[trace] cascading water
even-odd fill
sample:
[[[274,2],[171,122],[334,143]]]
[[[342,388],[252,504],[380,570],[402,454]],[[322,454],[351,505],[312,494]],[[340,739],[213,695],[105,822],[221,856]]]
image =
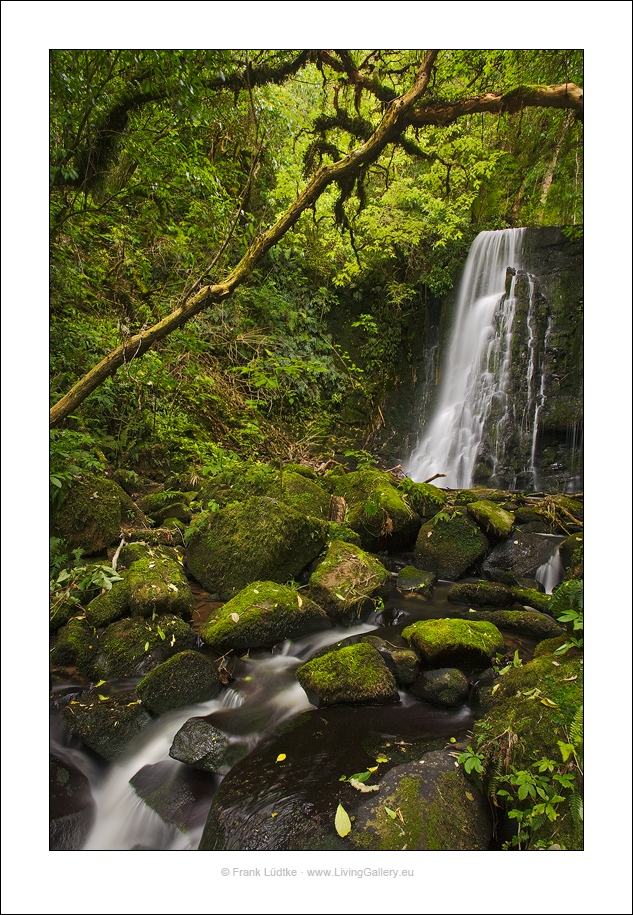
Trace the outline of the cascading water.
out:
[[[539,415],[545,400],[544,356],[547,331],[543,335],[539,296],[534,278],[522,270],[521,251],[525,228],[480,233],[473,244],[466,263],[457,301],[455,321],[434,415],[404,468],[413,480],[422,481],[438,474],[446,475],[435,484],[455,488],[472,486],[475,464],[485,458],[490,474],[497,484],[515,485],[519,474],[536,484],[536,449]],[[504,462],[507,446],[514,439],[520,465],[510,474]],[[517,310],[521,310],[520,327],[525,323],[526,345],[521,344],[520,360],[514,343]],[[513,380],[521,373],[518,384]]]

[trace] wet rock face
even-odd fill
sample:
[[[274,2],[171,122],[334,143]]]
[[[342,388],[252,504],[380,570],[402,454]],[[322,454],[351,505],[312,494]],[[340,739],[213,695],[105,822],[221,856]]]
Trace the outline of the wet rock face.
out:
[[[486,576],[494,579],[496,570],[511,571],[514,575],[534,577],[539,567],[548,561],[553,549],[552,541],[538,534],[526,533],[517,531],[510,537],[500,543],[489,552],[481,566],[482,571]]]
[[[442,707],[460,707],[468,698],[470,687],[467,679],[461,671],[453,668],[441,668],[434,670],[422,672],[409,688],[412,694],[417,698]]]
[[[93,823],[95,814],[95,803],[92,796],[87,778],[73,765],[51,754],[49,764],[50,787],[49,804],[50,832],[50,851],[63,851],[78,850],[82,848]]]

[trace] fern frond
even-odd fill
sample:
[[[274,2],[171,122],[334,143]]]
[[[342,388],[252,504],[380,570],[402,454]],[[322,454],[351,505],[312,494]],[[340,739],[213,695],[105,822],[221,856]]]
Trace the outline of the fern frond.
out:
[[[573,821],[576,825],[583,821],[583,800],[579,793],[573,792],[568,799]]]

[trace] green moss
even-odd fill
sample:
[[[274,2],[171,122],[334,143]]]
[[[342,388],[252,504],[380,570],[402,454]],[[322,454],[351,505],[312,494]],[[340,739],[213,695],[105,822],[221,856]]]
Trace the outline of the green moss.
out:
[[[502,508],[491,500],[487,499],[469,503],[467,509],[469,514],[475,519],[486,535],[495,539],[500,539],[509,535],[514,523],[514,515]]]
[[[104,627],[128,614],[129,610],[131,593],[128,581],[124,577],[122,581],[114,582],[111,589],[100,595],[90,602],[86,608],[86,620],[91,627]]]
[[[346,524],[332,521],[328,521],[328,542],[337,541],[341,541],[353,544],[359,547],[361,546],[361,537]]]
[[[189,621],[193,615],[193,599],[188,581],[180,564],[170,559],[157,555],[155,559],[150,557],[139,559],[132,563],[126,575],[130,591],[130,609],[133,616],[151,617],[155,614],[171,613]]]
[[[327,519],[331,496],[316,481],[300,473],[285,468],[282,477],[282,488],[280,492],[278,484],[273,485],[266,494],[272,498],[278,498],[290,505],[303,514],[317,517],[323,520]]]
[[[51,664],[61,666],[76,666],[84,673],[89,672],[92,658],[96,654],[97,646],[97,639],[91,626],[82,618],[74,618],[58,631],[56,640],[50,654]]]
[[[511,589],[514,600],[524,605],[532,607],[544,613],[548,613],[551,600],[551,595],[540,592],[535,589],[515,587]]]
[[[388,474],[372,468],[367,468],[333,478],[333,493],[343,497],[348,504],[347,523],[361,536],[361,544],[364,550],[407,549],[412,544],[420,524],[420,519],[404,500],[402,494],[397,490]]]
[[[436,583],[437,577],[432,573],[420,570],[413,566],[406,566],[399,571],[397,579],[397,586],[399,590],[407,592],[412,591],[423,594],[429,594]]]
[[[404,480],[399,485],[400,491],[404,493],[409,503],[413,509],[420,517],[424,521],[428,520],[443,509],[448,499],[446,492],[430,484],[424,483],[416,483],[410,480]]]
[[[534,639],[538,641],[558,634],[562,629],[551,616],[537,611],[523,610],[478,610],[473,614],[470,609],[457,612],[460,618],[469,620],[489,622],[505,632],[519,635]]]
[[[211,593],[218,593],[222,599],[229,599],[251,582],[265,580],[282,583],[296,578],[305,565],[317,557],[325,545],[327,528],[326,523],[314,518],[309,518],[284,503],[263,497],[253,497],[217,512],[211,513],[197,525],[187,543],[187,566],[200,584]]]
[[[486,667],[494,655],[505,650],[503,637],[497,627],[488,622],[478,622],[455,619],[438,619],[417,621],[403,630],[402,636],[418,653],[424,663],[431,667],[443,667],[454,666],[462,668]]]
[[[390,579],[390,573],[377,559],[359,547],[340,541],[334,541],[329,544],[327,554],[310,577],[309,583],[310,595],[335,620],[351,621],[359,618],[371,598],[383,592]]]
[[[506,502],[511,499],[511,494],[504,490],[493,489],[484,487],[472,487],[474,488],[458,490],[453,497],[455,504],[460,505],[466,505],[481,501]]]
[[[385,664],[377,650],[367,643],[358,643],[326,654],[314,659],[299,667],[296,672],[297,680],[310,696],[316,696],[320,705],[353,704],[372,702],[397,702],[399,698],[395,678]]]
[[[232,648],[238,650],[269,646],[285,639],[294,639],[309,633],[329,628],[331,624],[327,614],[314,601],[283,585],[268,581],[258,581],[249,585],[212,615],[201,630],[203,640],[220,652],[225,652]]]
[[[456,580],[477,563],[484,555],[490,544],[476,523],[468,517],[454,512],[447,520],[433,520],[421,526],[417,539],[414,554],[416,565],[423,569],[434,573],[441,579]]]
[[[447,600],[454,603],[464,603],[471,607],[497,607],[510,606],[513,601],[511,588],[503,584],[484,581],[473,583],[464,583],[453,585],[447,593]]]
[[[216,697],[220,693],[221,685],[217,671],[212,662],[197,651],[184,651],[175,655],[153,669],[138,684],[135,691],[145,707],[157,714],[207,701]]]
[[[150,721],[150,716],[132,695],[101,699],[97,691],[89,691],[80,695],[77,699],[70,702],[63,711],[63,718],[70,731],[77,736],[89,747],[106,760],[113,761],[127,748],[130,743]]]
[[[101,477],[92,476],[80,479],[74,479],[66,494],[62,505],[53,512],[51,519],[51,534],[65,540],[70,549],[81,548],[85,554],[90,555],[103,551],[120,538],[121,525],[124,518],[122,507],[129,513],[131,505],[134,512],[138,511],[125,492],[114,481]]]
[[[96,646],[97,652],[91,659],[87,675],[105,679],[116,677],[142,676],[174,654],[195,647],[196,637],[192,629],[178,617],[164,615],[153,621],[135,618],[129,618],[117,621],[98,634]]]

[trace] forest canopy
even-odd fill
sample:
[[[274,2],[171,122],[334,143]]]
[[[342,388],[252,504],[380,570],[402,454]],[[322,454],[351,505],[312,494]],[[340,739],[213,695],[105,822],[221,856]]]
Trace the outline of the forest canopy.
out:
[[[54,441],[86,446],[92,460],[152,464],[177,450],[187,467],[213,458],[194,431],[203,427],[214,447],[265,451],[281,430],[307,429],[316,441],[335,432],[342,405],[373,422],[387,389],[399,375],[411,316],[450,289],[470,242],[481,229],[523,225],[563,225],[582,230],[582,167],[583,58],[580,50],[451,50],[429,51],[343,50],[54,50],[50,52],[51,414]]]

